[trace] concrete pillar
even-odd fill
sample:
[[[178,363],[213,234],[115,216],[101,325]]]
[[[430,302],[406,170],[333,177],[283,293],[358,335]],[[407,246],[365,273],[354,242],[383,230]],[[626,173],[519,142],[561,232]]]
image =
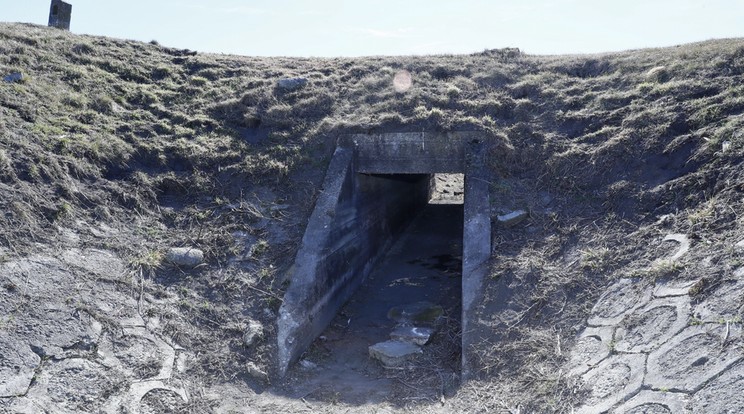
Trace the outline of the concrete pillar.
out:
[[[490,269],[489,265],[491,253],[491,224],[488,176],[485,164],[486,147],[480,140],[475,139],[465,143],[466,147],[464,211],[463,259],[462,280],[462,378],[465,382],[477,368],[476,356],[471,352],[477,339],[470,326],[470,321],[475,318],[476,305],[482,299],[483,283],[488,274]]]
[[[69,30],[70,26],[72,9],[72,5],[60,0],[52,0],[51,2],[48,26],[59,28],[65,30]]]

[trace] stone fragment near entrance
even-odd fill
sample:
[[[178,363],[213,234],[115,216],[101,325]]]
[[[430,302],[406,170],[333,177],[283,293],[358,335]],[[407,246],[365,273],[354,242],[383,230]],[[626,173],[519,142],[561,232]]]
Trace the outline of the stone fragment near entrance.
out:
[[[406,362],[411,360],[423,352],[419,346],[408,342],[392,340],[375,344],[369,347],[369,356],[378,360],[386,367],[397,367],[401,366]]]
[[[243,335],[243,342],[246,347],[250,347],[259,339],[263,336],[263,326],[260,322],[250,319],[248,323]]]
[[[508,227],[516,225],[520,223],[525,220],[528,216],[528,212],[524,210],[517,210],[503,215],[499,215],[497,218],[498,222],[503,225]]]
[[[247,374],[251,377],[255,379],[262,380],[268,380],[268,374],[263,369],[253,362],[248,362],[245,366]]]
[[[425,345],[428,343],[435,331],[433,328],[408,326],[402,326],[395,329],[390,335],[392,340],[397,341],[406,342],[421,346]]]
[[[387,314],[388,318],[396,321],[400,323],[427,324],[433,324],[443,315],[443,307],[429,302],[423,301],[410,304],[393,307]]]
[[[190,247],[182,247],[178,248],[172,248],[168,250],[165,257],[166,261],[177,266],[194,267],[202,263],[204,259],[204,254],[202,250]]]

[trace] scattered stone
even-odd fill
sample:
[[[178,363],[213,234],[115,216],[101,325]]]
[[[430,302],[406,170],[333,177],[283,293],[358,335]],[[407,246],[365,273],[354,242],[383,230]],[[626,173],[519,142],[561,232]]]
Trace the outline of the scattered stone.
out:
[[[190,247],[181,247],[179,248],[171,248],[166,254],[165,259],[170,263],[179,266],[190,267],[194,267],[202,263],[204,259],[204,254],[202,250]]]
[[[735,244],[735,248],[740,251],[744,251],[744,239],[743,239]]]
[[[268,380],[268,374],[262,369],[253,362],[248,362],[246,365],[246,371],[248,375],[256,379],[263,380]]]
[[[413,359],[418,355],[423,353],[420,347],[408,342],[390,340],[373,345],[369,347],[369,356],[382,362],[385,367],[398,367],[403,365],[404,363]]]
[[[26,76],[23,73],[19,72],[14,72],[9,74],[3,78],[4,81],[10,83],[23,82],[26,80]]]
[[[290,92],[298,90],[304,87],[308,82],[308,78],[297,77],[295,78],[286,78],[278,80],[277,85],[277,89],[283,92]]]
[[[402,326],[395,329],[391,334],[391,339],[395,341],[408,342],[417,345],[422,346],[428,343],[435,331],[434,328],[407,326]]]
[[[423,301],[411,304],[393,307],[387,314],[388,318],[396,321],[400,323],[418,323],[433,324],[443,315],[443,307],[429,302]]]
[[[679,250],[669,259],[673,261],[680,258],[689,251],[690,245],[689,239],[686,235],[682,234],[671,234],[664,237],[663,241],[675,241],[681,244],[680,245]]]
[[[502,215],[497,216],[498,222],[507,227],[513,226],[518,224],[525,220],[528,216],[528,212],[524,210],[517,210],[512,212]]]
[[[299,363],[301,367],[307,370],[314,370],[318,368],[318,365],[308,360],[302,359],[304,360],[300,360]]]
[[[245,331],[243,335],[243,342],[246,347],[250,347],[259,339],[263,336],[263,327],[261,323],[257,321],[253,320],[249,320]]]
[[[729,140],[722,142],[722,147],[721,152],[724,153],[728,152],[731,147],[731,141],[727,141]]]

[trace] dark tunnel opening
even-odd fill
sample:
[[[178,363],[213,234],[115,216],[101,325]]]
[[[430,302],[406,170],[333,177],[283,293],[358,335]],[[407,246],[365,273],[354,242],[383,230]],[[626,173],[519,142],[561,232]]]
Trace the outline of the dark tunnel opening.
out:
[[[453,174],[442,177],[437,174],[357,174],[357,197],[366,198],[364,206],[378,205],[360,216],[364,222],[383,212],[391,218],[388,238],[394,239],[384,255],[375,264],[369,275],[342,306],[328,325],[300,358],[299,363],[291,374],[303,376],[302,386],[307,398],[326,399],[331,393],[345,402],[355,404],[382,401],[401,391],[397,377],[405,372],[407,378],[418,378],[417,386],[437,395],[445,389],[454,391],[459,383],[461,352],[463,208],[462,201],[462,174]],[[395,201],[378,204],[365,196],[393,197]],[[439,375],[429,375],[434,366]]]

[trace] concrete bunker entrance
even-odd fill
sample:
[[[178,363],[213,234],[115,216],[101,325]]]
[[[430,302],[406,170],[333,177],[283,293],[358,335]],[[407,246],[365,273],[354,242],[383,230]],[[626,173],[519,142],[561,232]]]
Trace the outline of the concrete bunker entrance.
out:
[[[490,221],[487,185],[482,178],[484,145],[477,133],[347,135],[341,139],[327,172],[322,191],[317,201],[294,265],[289,274],[290,285],[285,296],[278,321],[279,371],[282,376],[302,357],[303,366],[316,364],[311,355],[325,349],[324,368],[345,374],[333,376],[335,382],[363,390],[370,387],[380,391],[390,388],[389,377],[378,374],[395,365],[415,366],[417,360],[448,368],[449,382],[458,381],[460,368],[464,378],[470,373],[469,342],[467,321],[490,255]],[[321,374],[307,384],[324,380]],[[463,203],[457,203],[457,196],[464,196]],[[399,353],[411,355],[398,358]]]

